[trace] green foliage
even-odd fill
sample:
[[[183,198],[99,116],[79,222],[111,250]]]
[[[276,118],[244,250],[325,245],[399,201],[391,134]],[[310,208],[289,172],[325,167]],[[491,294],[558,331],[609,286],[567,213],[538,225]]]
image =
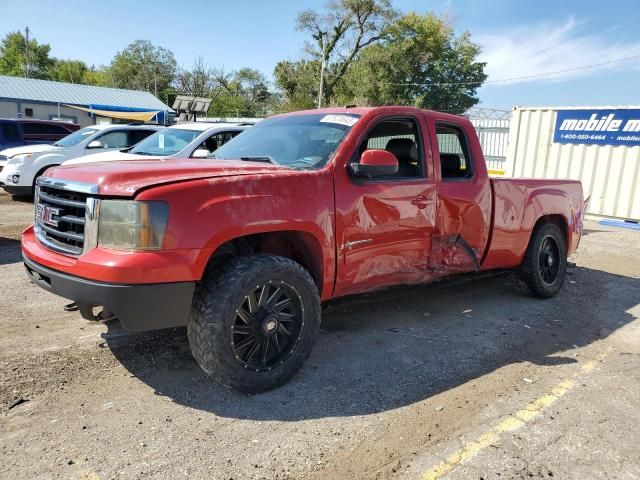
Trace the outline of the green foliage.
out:
[[[157,97],[165,99],[167,95],[171,90],[170,86],[176,77],[177,65],[174,55],[170,50],[154,45],[149,40],[136,40],[115,55],[108,69],[108,75],[112,79],[114,87],[138,90],[144,90],[154,93]]]
[[[269,91],[267,78],[260,72],[250,68],[244,68],[227,75],[220,72],[215,76],[217,84],[213,92],[213,101],[209,110],[209,116],[236,116],[257,117],[269,115],[273,109],[273,94]]]
[[[114,83],[111,78],[110,72],[104,67],[96,68],[93,66],[87,69],[84,73],[81,83],[89,85],[112,87]]]
[[[320,64],[323,57],[322,38],[325,40],[324,57],[326,62],[323,104],[389,105],[397,104],[462,113],[478,102],[477,90],[486,79],[483,63],[476,61],[481,49],[472,41],[468,31],[456,36],[448,19],[432,14],[420,15],[412,13],[399,17],[388,1],[378,0],[335,0],[328,3],[323,14],[312,11],[302,11],[297,18],[297,29],[309,34],[311,38],[306,44],[307,59],[279,62],[274,69],[275,82],[284,97],[283,109],[311,108],[316,104],[319,88]]]
[[[303,11],[297,16],[296,29],[308,34],[312,38],[304,44],[308,58],[297,62],[281,62],[276,65],[274,73],[276,84],[283,92],[285,97],[285,104],[293,108],[300,106],[311,106],[316,103],[311,94],[318,95],[320,66],[324,58],[326,66],[323,94],[323,103],[331,103],[336,89],[351,65],[355,62],[360,51],[383,38],[387,29],[398,15],[392,7],[390,0],[330,0],[326,6],[326,11],[322,13],[312,10]],[[315,76],[310,74],[315,70]]]
[[[280,88],[283,94],[283,98],[277,110],[283,112],[288,111],[310,109],[316,107],[316,99],[318,94],[320,67],[320,61],[316,60],[301,60],[296,62],[288,61],[282,61],[277,64],[274,70],[274,76],[276,85]]]
[[[396,104],[417,106],[423,108],[462,113],[478,102],[476,91],[486,79],[484,68],[485,64],[477,61],[480,50],[471,40],[468,31],[456,37],[450,24],[444,19],[433,14],[421,16],[413,13],[403,17],[389,30],[384,40],[363,50],[361,56],[345,78],[340,95],[342,99],[356,100],[359,104],[374,105]]]
[[[29,70],[27,73],[26,56],[26,39],[22,32],[12,32],[7,34],[0,44],[0,74],[12,76],[27,76],[31,78],[47,79],[49,74],[48,72],[55,62],[50,56],[50,46],[47,44],[40,44],[34,39],[30,39],[28,52],[29,60]]]
[[[56,81],[74,83],[84,83],[85,75],[88,70],[87,66],[84,62],[77,60],[55,60],[54,63],[48,72],[48,79]]]

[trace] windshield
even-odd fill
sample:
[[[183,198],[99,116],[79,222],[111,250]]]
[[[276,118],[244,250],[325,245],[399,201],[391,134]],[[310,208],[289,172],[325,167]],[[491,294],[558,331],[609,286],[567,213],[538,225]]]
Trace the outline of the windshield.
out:
[[[361,116],[353,114],[308,114],[279,117],[264,120],[236,137],[214,152],[210,157],[221,159],[238,159],[252,161],[266,161],[295,168],[308,169],[316,169],[327,163],[347,133]]]
[[[70,147],[74,146],[78,144],[84,140],[98,131],[98,129],[87,127],[79,130],[71,134],[66,136],[52,145],[62,147]]]
[[[172,128],[166,128],[151,135],[131,149],[129,153],[141,155],[167,156],[175,154],[184,148],[203,132],[202,131]]]

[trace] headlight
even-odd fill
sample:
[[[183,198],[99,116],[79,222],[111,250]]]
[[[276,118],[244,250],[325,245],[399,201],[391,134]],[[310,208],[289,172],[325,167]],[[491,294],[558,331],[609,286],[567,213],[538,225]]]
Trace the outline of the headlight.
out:
[[[98,245],[107,248],[123,250],[156,250],[162,247],[168,216],[168,204],[161,201],[135,201],[113,200],[102,200],[99,207],[98,224]]]
[[[32,157],[33,154],[19,154],[8,158],[7,162],[8,166],[9,164],[14,165],[20,165],[24,163],[24,161]]]
[[[33,153],[20,153],[22,154],[17,154],[13,156],[9,157],[9,159],[15,159],[24,160],[32,157],[33,155]]]

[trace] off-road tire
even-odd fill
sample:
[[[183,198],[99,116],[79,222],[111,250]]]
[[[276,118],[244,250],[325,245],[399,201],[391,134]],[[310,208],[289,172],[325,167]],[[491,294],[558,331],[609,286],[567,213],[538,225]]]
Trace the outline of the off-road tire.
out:
[[[537,227],[533,233],[528,246],[523,262],[520,267],[519,271],[520,277],[532,295],[539,298],[549,298],[555,296],[562,287],[565,279],[567,267],[566,242],[565,236],[559,227],[552,223],[546,223]],[[558,258],[557,258],[559,269],[554,281],[550,283],[544,280],[540,265],[540,254],[543,243],[547,238],[551,239],[556,244],[558,251]]]
[[[246,393],[258,393],[278,387],[291,378],[300,368],[311,352],[319,333],[321,314],[320,300],[317,288],[310,274],[299,264],[288,258],[263,254],[230,258],[218,272],[209,271],[196,290],[187,327],[188,339],[194,359],[205,372],[220,383]],[[236,316],[236,310],[249,290],[259,283],[282,280],[295,287],[304,307],[304,319],[298,340],[287,359],[282,364],[267,371],[252,371],[243,366],[234,355],[231,343],[231,329]]]

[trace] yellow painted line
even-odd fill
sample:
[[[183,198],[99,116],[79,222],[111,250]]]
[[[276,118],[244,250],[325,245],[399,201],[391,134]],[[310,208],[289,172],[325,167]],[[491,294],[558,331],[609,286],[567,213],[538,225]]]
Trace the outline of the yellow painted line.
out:
[[[569,379],[556,385],[548,392],[514,413],[503,418],[497,425],[487,432],[482,434],[450,455],[443,461],[421,474],[421,480],[436,480],[449,473],[459,465],[469,460],[483,450],[499,441],[501,434],[515,431],[532,421],[544,410],[548,408],[569,391],[576,386],[576,381]],[[580,374],[586,374],[592,371],[600,360],[604,359],[611,349],[607,349],[599,354],[596,358],[589,361],[582,365],[580,369]]]
[[[491,175],[504,175],[505,173],[505,171],[504,170],[500,170],[488,169],[488,174]]]

